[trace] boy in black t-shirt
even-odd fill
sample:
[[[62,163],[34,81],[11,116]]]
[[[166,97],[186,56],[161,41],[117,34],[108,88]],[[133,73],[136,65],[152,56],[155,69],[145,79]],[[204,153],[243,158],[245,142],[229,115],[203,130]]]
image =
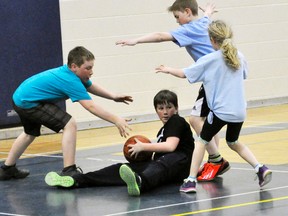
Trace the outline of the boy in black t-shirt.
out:
[[[46,183],[51,186],[60,186],[69,188],[82,187],[109,186],[114,186],[127,185],[129,195],[134,196],[139,196],[141,192],[148,191],[158,186],[173,182],[182,182],[183,178],[189,174],[191,159],[194,148],[194,141],[192,132],[189,125],[184,118],[178,115],[178,101],[177,96],[174,92],[167,90],[161,90],[154,98],[154,106],[159,118],[162,122],[163,126],[159,131],[157,135],[157,142],[148,145],[136,139],[137,143],[135,145],[131,145],[129,151],[132,156],[137,156],[139,152],[144,151],[156,152],[150,161],[131,163],[120,163],[109,166],[102,169],[84,174],[80,173],[72,176],[61,176],[54,172],[48,173],[45,178]]]

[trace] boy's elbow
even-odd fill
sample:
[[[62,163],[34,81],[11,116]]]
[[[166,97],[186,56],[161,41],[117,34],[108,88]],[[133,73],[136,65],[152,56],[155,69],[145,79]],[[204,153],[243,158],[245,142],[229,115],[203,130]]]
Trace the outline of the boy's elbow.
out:
[[[156,38],[157,42],[171,41],[173,39],[171,35],[169,33],[163,32],[158,32],[160,33],[156,33]]]

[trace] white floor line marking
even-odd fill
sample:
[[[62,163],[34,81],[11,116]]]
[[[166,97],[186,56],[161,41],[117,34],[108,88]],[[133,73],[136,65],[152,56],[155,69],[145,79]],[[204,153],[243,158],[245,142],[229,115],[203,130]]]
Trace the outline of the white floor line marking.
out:
[[[104,216],[112,216],[128,214],[138,212],[142,212],[146,211],[159,209],[171,207],[183,205],[197,203],[209,201],[223,199],[240,196],[244,196],[249,194],[253,194],[266,191],[278,190],[288,188],[288,186],[281,186],[283,187],[278,187],[269,189],[253,191],[249,192],[241,193],[230,195],[219,197],[217,197],[209,199],[205,199],[188,202],[178,203],[167,205],[160,206],[148,208],[136,210],[126,212],[122,212],[106,215]]]
[[[57,155],[52,155],[48,154],[50,155],[44,154],[23,154],[20,156],[27,156],[32,157],[30,156],[34,157],[33,156],[41,157],[56,158],[63,158],[63,156],[61,155],[55,156]],[[0,152],[0,154],[7,155],[8,155],[8,153],[2,152]]]
[[[90,158],[86,158],[84,159],[97,161],[101,162],[106,161],[123,162],[127,162],[123,159],[124,160],[110,159],[106,159],[96,158],[88,157]],[[237,170],[241,170],[254,171],[254,169],[250,168],[243,168],[231,167],[231,169]],[[287,171],[283,170],[275,170],[271,169],[272,172],[279,173],[288,173],[288,169]]]
[[[288,169],[287,171],[283,170],[275,170],[269,169],[273,172],[278,173],[288,173]],[[245,170],[254,171],[254,169],[250,168],[234,168],[236,167],[230,169],[239,170]]]
[[[110,159],[109,158],[107,159],[93,158],[92,158],[86,158],[84,159],[98,161],[102,162],[105,161],[120,162],[127,162],[123,159],[124,160]]]
[[[24,215],[14,214],[2,212],[0,212],[0,215],[13,216],[27,216],[29,215]]]
[[[97,158],[85,158],[88,160],[101,161],[103,161],[103,159]]]

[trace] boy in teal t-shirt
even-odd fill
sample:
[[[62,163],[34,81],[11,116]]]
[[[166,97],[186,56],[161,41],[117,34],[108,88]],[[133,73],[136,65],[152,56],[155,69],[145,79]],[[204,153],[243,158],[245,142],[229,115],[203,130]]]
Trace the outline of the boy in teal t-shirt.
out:
[[[93,74],[94,56],[90,51],[85,48],[80,46],[73,49],[69,52],[67,65],[62,66],[42,72],[31,77],[26,80],[18,87],[13,95],[13,107],[19,116],[25,131],[21,133],[14,142],[6,160],[0,169],[0,180],[8,180],[12,178],[20,179],[29,175],[29,170],[21,170],[16,167],[17,160],[40,133],[41,126],[43,125],[58,133],[58,132],[63,129],[62,147],[64,168],[61,173],[67,175],[72,175],[78,172],[75,162],[76,140],[77,125],[74,119],[71,115],[57,106],[55,102],[70,98],[74,102],[78,102],[87,110],[96,116],[111,123],[115,124],[118,129],[121,136],[127,137],[129,127],[126,119],[121,118],[107,111],[98,105],[93,101],[88,93],[119,102],[127,103],[133,101],[132,96],[118,95],[110,92],[96,84],[91,82],[90,78]]]

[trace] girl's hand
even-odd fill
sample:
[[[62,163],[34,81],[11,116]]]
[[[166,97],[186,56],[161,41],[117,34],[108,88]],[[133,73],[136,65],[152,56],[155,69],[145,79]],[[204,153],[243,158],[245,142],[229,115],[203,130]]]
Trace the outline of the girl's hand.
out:
[[[160,73],[158,72],[169,74],[169,69],[171,68],[167,67],[163,66],[165,65],[161,65],[155,68],[156,73]]]
[[[127,46],[133,46],[137,44],[137,40],[132,39],[130,40],[121,40],[116,42],[116,45]]]

